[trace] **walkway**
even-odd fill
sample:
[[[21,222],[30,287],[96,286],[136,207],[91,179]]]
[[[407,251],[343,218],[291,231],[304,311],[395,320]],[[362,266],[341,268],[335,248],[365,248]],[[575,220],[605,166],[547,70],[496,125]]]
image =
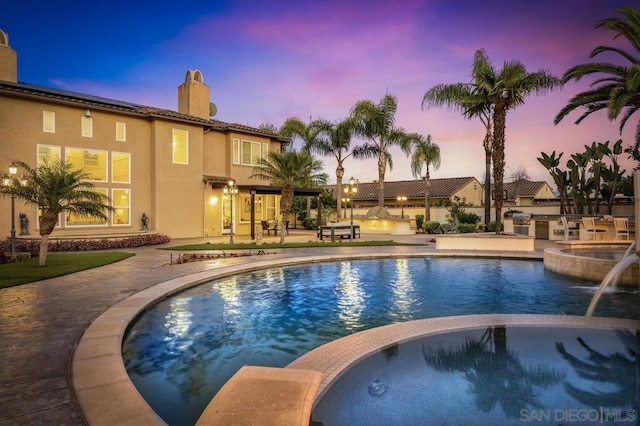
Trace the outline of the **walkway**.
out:
[[[157,246],[125,250],[135,252],[136,256],[114,264],[62,277],[0,290],[0,425],[20,425],[28,424],[65,425],[86,423],[75,398],[72,386],[70,365],[74,348],[84,331],[95,318],[115,303],[141,290],[170,279],[226,265],[249,263],[256,260],[258,256],[227,258],[169,266],[171,251],[159,250]],[[354,247],[295,249],[268,249],[266,255],[276,260],[293,256],[314,256],[330,253],[401,253],[414,254],[435,250],[434,245],[428,243],[430,237],[425,235],[399,236],[363,234],[362,240],[392,240],[423,245],[387,247]],[[293,231],[286,241],[303,241],[316,240],[315,234]],[[535,257],[541,258],[543,249],[554,244],[548,241],[536,240]],[[204,241],[177,240],[169,244],[173,246]],[[279,241],[274,236],[267,241]],[[518,255],[503,251],[503,255]],[[260,255],[259,260],[264,261],[265,257]]]

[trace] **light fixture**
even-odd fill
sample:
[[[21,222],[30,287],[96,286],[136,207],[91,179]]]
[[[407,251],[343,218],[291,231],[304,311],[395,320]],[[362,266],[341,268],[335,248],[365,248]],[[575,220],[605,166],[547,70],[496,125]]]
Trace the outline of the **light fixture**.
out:
[[[353,228],[353,209],[354,197],[357,192],[358,181],[352,177],[351,177],[349,181],[348,186],[344,187],[344,191],[345,195],[352,195],[349,197],[345,197],[345,199],[350,200],[350,242],[354,241],[353,240],[354,229]]]
[[[88,108],[85,112],[85,117],[89,118],[91,117],[91,113],[89,109]]]
[[[16,245],[15,247],[16,241],[15,216],[15,199],[16,195],[12,191],[11,196],[11,226],[10,237],[11,261],[17,260]],[[17,173],[17,166],[15,163],[11,163],[9,167],[9,173],[13,178]]]

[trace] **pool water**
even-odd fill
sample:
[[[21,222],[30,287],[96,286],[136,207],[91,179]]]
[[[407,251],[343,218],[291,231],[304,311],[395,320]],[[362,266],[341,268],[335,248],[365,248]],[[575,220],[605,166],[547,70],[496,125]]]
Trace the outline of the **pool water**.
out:
[[[440,258],[396,259],[348,261],[308,264],[250,272],[203,284],[175,295],[149,308],[128,330],[123,343],[123,357],[129,376],[141,394],[158,414],[171,425],[193,424],[221,386],[243,365],[283,367],[312,349],[343,336],[380,325],[417,319],[456,315],[498,313],[562,314],[583,315],[599,283],[564,276],[545,270],[542,262],[498,259]],[[640,319],[637,290],[624,289],[606,292],[594,315],[634,319]]]
[[[317,403],[312,414],[312,425],[336,426],[361,424],[387,426],[436,425],[587,424],[634,424],[638,419],[639,400],[637,371],[640,366],[638,330],[620,330],[583,328],[503,326],[452,332],[424,337],[388,347],[371,355],[352,366],[334,383]]]

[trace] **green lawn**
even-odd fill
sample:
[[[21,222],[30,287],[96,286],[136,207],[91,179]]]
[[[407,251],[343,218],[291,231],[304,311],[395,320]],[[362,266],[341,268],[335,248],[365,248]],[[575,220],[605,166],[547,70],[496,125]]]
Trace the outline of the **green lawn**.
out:
[[[64,275],[109,264],[125,259],[134,255],[133,253],[115,252],[85,252],[81,253],[72,253],[66,254],[52,253],[47,256],[47,264],[43,267],[38,266],[38,259],[36,258],[18,262],[8,263],[0,265],[0,289],[12,286],[46,279]]]
[[[163,249],[170,250],[227,250],[276,249],[299,248],[322,247],[353,247],[380,246],[405,246],[413,244],[400,243],[392,241],[358,241],[350,242],[346,241],[336,242],[324,242],[318,241],[314,242],[306,242],[286,243],[282,244],[276,243],[264,243],[261,245],[251,243],[241,244],[196,244],[168,247]]]

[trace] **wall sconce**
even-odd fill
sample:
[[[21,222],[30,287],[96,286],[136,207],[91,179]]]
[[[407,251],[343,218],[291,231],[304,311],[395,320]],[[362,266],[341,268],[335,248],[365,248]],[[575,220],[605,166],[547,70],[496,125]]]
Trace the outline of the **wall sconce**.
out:
[[[88,108],[85,112],[85,117],[89,118],[91,117],[91,113],[89,109]]]
[[[211,196],[209,200],[209,204],[214,205],[216,205],[218,202],[218,197],[214,196]]]

